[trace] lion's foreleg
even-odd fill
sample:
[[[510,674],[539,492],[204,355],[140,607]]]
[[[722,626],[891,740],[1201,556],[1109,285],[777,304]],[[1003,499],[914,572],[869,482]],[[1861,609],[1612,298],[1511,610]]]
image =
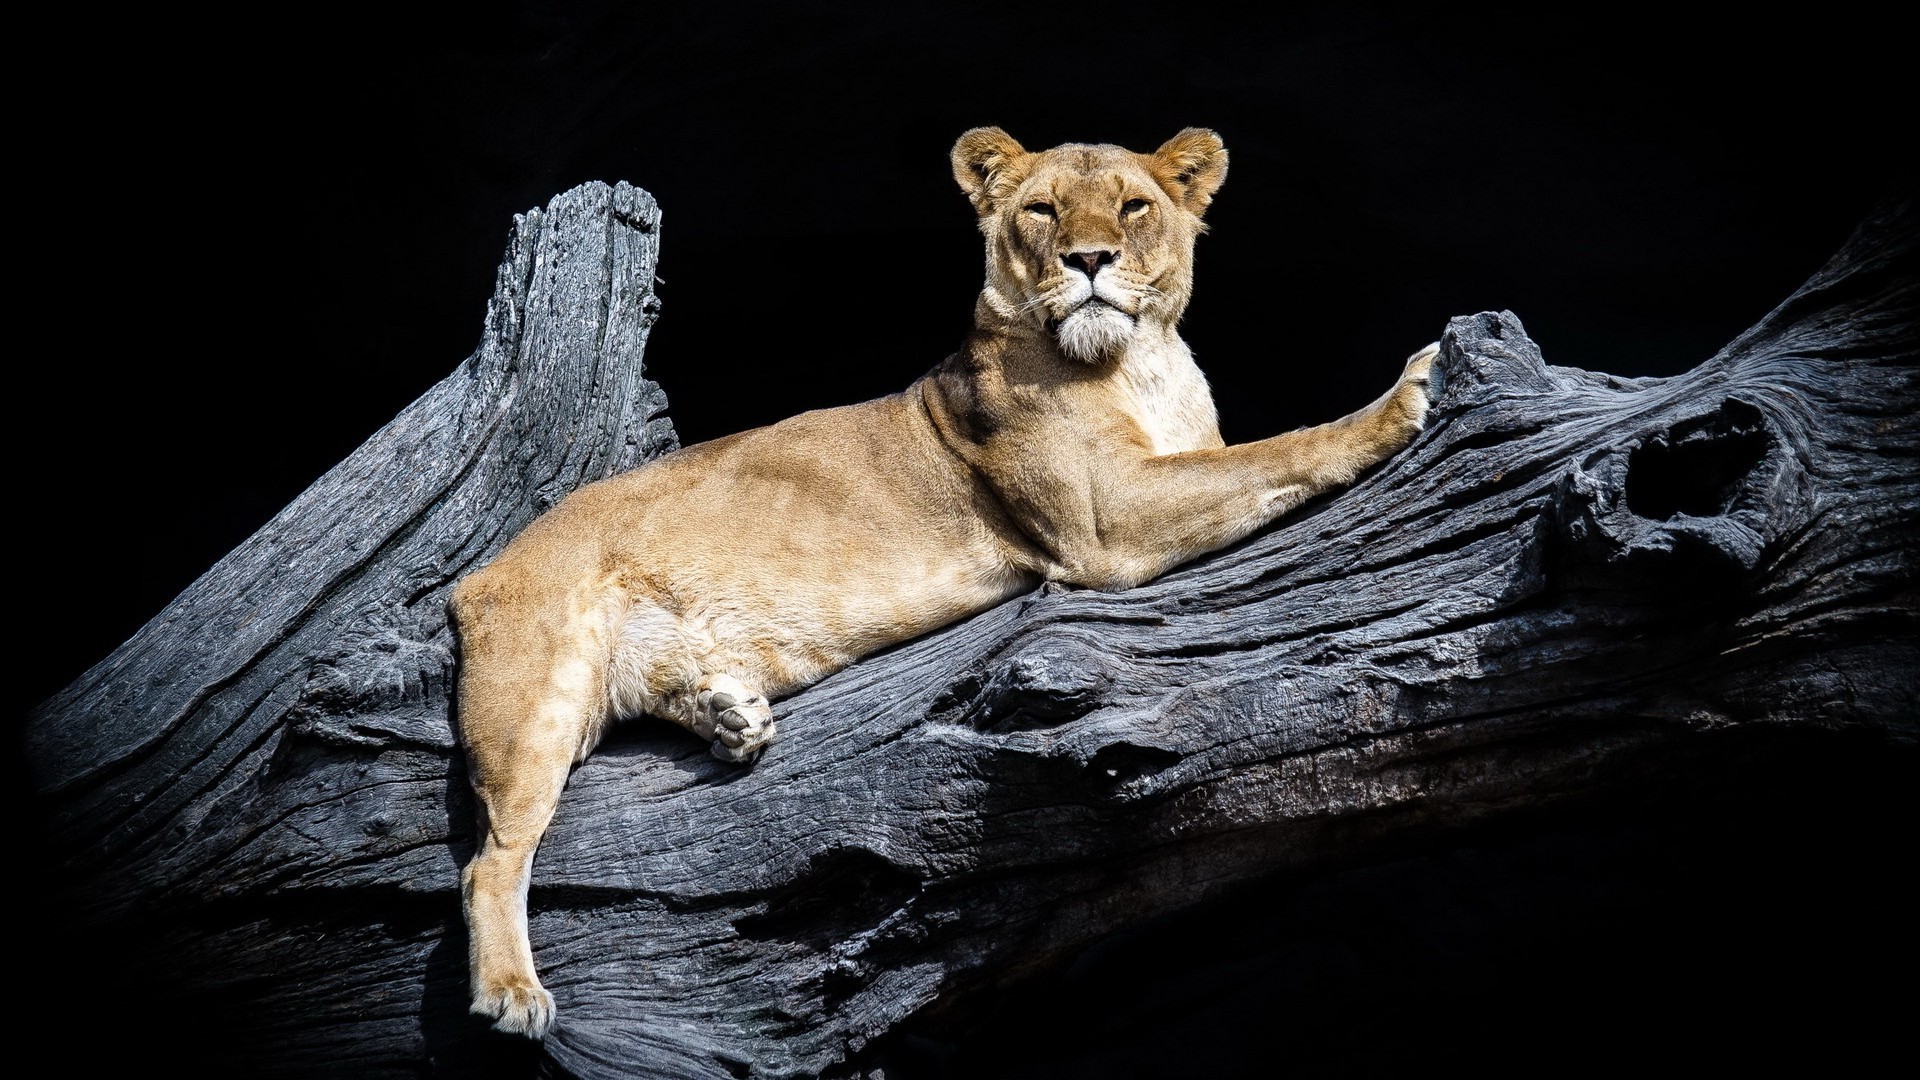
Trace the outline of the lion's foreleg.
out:
[[[1395,386],[1372,404],[1340,420],[1254,442],[1143,459],[1102,476],[1096,494],[1102,528],[1096,541],[1067,545],[1065,564],[1082,583],[1105,588],[1130,587],[1198,556],[1238,541],[1309,499],[1352,483],[1360,474],[1407,446],[1422,428],[1429,402],[1430,368],[1438,347],[1430,346],[1411,356]]]

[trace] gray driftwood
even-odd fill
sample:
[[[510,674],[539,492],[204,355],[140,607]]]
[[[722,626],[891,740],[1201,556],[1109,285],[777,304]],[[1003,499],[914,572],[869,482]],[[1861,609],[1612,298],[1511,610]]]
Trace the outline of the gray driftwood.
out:
[[[1444,331],[1444,388],[1428,432],[1361,483],[1237,547],[1122,595],[1046,588],[866,662],[778,705],[782,741],[750,770],[712,761],[702,743],[662,723],[633,726],[577,770],[535,864],[530,930],[560,1021],[544,1048],[497,1036],[468,1016],[457,879],[472,842],[471,808],[447,706],[454,655],[442,608],[447,587],[568,490],[674,447],[661,392],[640,373],[653,314],[658,210],[643,190],[590,183],[518,218],[476,353],[29,721],[29,753],[60,866],[59,897],[111,951],[132,992],[105,1004],[160,1001],[224,1060],[263,1074],[495,1074],[697,1078],[880,1075],[887,1035],[946,999],[1003,983],[1153,915],[1190,908],[1238,881],[1341,863],[1387,839],[1735,762],[1742,749],[1793,733],[1911,749],[1916,737],[1915,528],[1920,506],[1913,216],[1903,207],[1877,215],[1805,286],[1711,360],[1675,379],[1629,379],[1548,365],[1512,313],[1456,317]]]

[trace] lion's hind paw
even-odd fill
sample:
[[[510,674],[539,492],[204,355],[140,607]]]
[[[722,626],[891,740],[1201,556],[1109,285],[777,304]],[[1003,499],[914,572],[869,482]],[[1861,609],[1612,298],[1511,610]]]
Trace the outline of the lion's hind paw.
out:
[[[471,1013],[494,1018],[494,1029],[507,1033],[522,1035],[532,1039],[544,1039],[554,1025],[556,1011],[551,993],[536,984],[532,986],[504,986],[477,993],[470,1008]]]

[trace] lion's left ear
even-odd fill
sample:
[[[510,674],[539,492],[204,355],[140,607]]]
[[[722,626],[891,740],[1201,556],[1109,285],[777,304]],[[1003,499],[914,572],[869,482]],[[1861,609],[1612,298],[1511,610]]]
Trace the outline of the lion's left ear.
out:
[[[1214,131],[1201,128],[1186,128],[1162,145],[1149,159],[1149,167],[1158,182],[1177,202],[1196,215],[1203,214],[1226,176],[1228,156],[1221,139]]]

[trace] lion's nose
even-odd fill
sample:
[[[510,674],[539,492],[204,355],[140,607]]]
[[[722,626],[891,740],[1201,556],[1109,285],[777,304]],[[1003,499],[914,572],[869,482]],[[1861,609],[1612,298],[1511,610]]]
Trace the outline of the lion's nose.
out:
[[[1096,275],[1101,268],[1114,262],[1118,256],[1118,252],[1110,250],[1074,251],[1061,256],[1067,268],[1085,273],[1090,279]]]

